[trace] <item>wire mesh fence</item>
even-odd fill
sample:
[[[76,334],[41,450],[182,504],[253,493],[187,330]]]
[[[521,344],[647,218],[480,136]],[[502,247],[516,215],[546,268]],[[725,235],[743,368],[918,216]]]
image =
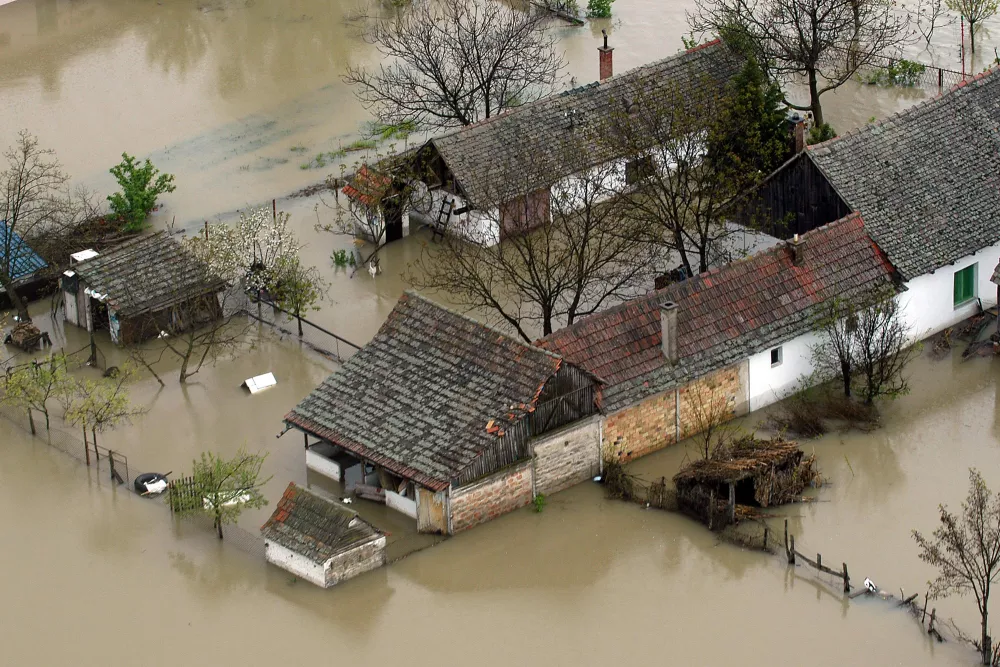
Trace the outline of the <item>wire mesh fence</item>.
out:
[[[36,420],[35,434],[32,436],[27,413],[0,403],[0,416],[31,437],[33,442],[51,447],[98,472],[97,479],[106,481],[110,486],[137,495],[143,495],[135,488],[135,481],[138,471],[145,470],[134,461],[130,461],[124,454],[84,441],[82,432],[76,433],[61,426],[54,419],[47,429],[43,418]],[[265,552],[265,542],[261,536],[234,524],[227,524],[223,526],[224,543],[234,546],[254,556],[263,557]],[[211,518],[201,513],[187,515],[176,515],[183,520],[193,522],[209,530],[214,530]],[[169,517],[169,507],[165,501],[159,503]]]

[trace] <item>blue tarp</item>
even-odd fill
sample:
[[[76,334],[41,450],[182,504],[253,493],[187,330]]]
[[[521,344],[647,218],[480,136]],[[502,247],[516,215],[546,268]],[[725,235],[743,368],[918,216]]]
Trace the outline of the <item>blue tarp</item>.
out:
[[[47,266],[46,262],[32,249],[28,246],[16,232],[10,232],[5,220],[0,220],[0,265],[10,270],[12,280],[18,280],[29,277],[37,271]],[[9,264],[6,254],[9,250],[14,255]]]

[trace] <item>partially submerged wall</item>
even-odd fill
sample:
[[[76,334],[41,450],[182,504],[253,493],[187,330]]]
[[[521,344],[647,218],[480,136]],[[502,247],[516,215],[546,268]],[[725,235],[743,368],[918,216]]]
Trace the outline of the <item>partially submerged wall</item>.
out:
[[[326,564],[325,586],[330,587],[361,574],[385,565],[386,561],[386,537],[381,535],[377,539],[370,541],[332,558]]]
[[[455,534],[532,503],[532,471],[533,461],[529,460],[508,467],[492,475],[451,491],[450,507],[451,517],[451,533]]]
[[[290,550],[285,547],[270,541],[265,541],[265,557],[267,561],[309,582],[322,587],[327,586],[323,565],[314,562],[305,557]]]
[[[580,482],[593,478],[600,470],[600,449],[601,415],[595,415],[588,419],[573,423],[566,427],[532,440],[531,445],[534,453],[533,468],[535,493],[549,495],[570,487]]]

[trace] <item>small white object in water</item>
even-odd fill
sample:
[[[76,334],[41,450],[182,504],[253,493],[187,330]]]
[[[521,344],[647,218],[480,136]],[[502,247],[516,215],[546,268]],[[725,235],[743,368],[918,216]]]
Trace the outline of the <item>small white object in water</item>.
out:
[[[376,265],[371,261],[370,260],[368,269],[370,274],[373,279],[376,277],[378,270]]]
[[[345,497],[340,499],[343,504],[350,504],[353,502],[352,499],[348,497]]]
[[[867,577],[864,582],[864,587],[869,591],[873,593],[877,593],[878,591],[877,586]]]
[[[168,484],[165,478],[160,478],[155,481],[146,483],[145,485],[147,494],[158,494],[164,492],[167,488]]]
[[[598,483],[602,481],[602,476],[600,475],[593,477],[593,481]]]
[[[258,376],[251,377],[244,381],[243,385],[249,390],[251,394],[255,394],[268,388],[276,385],[276,380],[273,374],[269,372]]]

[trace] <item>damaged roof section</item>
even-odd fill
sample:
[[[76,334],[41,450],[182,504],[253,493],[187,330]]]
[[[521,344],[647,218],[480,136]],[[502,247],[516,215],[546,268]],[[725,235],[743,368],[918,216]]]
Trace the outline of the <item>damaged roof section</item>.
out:
[[[604,380],[605,407],[611,412],[723,367],[812,330],[819,306],[831,297],[850,299],[893,284],[894,270],[866,233],[861,217],[854,214],[801,236],[802,263],[797,266],[791,246],[783,244],[585,318],[538,341],[538,345],[563,356],[570,363],[576,364]],[[662,350],[661,306],[669,302],[677,303],[678,363],[669,365]]]
[[[74,265],[73,269],[92,292],[99,295],[125,317],[158,311],[196,297],[221,291],[226,288],[225,282],[212,276],[208,268],[165,231],[140,236],[96,257]]]
[[[261,529],[263,537],[307,558],[315,563],[322,564],[337,555],[363,544],[380,538],[382,533],[359,517],[355,512],[332,500],[323,497],[290,482],[273,513]]]
[[[286,415],[285,422],[344,448],[395,473],[436,490],[445,488],[503,436],[505,429],[531,412],[546,382],[558,372],[562,361],[557,355],[523,343],[467,317],[437,305],[414,292],[404,294],[372,341]]]

